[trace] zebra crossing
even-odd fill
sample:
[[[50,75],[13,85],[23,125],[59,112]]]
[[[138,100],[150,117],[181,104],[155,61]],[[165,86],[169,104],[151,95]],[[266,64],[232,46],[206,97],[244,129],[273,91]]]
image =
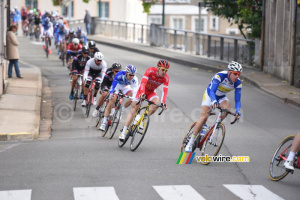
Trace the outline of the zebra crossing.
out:
[[[222,185],[238,197],[244,200],[263,200],[267,199],[278,200],[282,200],[284,199],[261,185],[245,185],[227,184]],[[205,198],[195,190],[192,186],[188,185],[164,185],[162,186],[152,186],[161,198],[165,200],[205,200]],[[116,191],[115,191],[114,187],[74,187],[73,190],[74,200],[118,200],[123,198],[118,196]],[[31,200],[32,190],[16,190],[0,191],[0,200]]]

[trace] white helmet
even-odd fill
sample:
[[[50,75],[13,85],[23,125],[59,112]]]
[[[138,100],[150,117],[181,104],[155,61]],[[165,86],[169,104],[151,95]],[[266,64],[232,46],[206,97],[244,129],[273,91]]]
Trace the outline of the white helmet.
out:
[[[240,64],[237,62],[233,61],[229,63],[228,66],[229,71],[233,71],[242,72],[242,68],[241,64]]]
[[[73,38],[72,42],[75,46],[76,43],[78,46],[79,42],[79,39],[77,38]]]
[[[104,59],[104,55],[100,52],[97,52],[94,54],[94,58],[98,60],[103,60]]]

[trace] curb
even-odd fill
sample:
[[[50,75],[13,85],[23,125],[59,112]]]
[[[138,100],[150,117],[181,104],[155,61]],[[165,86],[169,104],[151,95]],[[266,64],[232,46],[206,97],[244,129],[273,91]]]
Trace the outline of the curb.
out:
[[[100,40],[96,38],[92,38],[88,37],[88,39],[91,39],[96,42],[104,45],[116,47],[122,49],[129,50],[137,53],[146,54],[154,57],[161,58],[161,54],[150,52],[145,51],[140,49],[134,48],[127,46],[120,45],[116,43],[112,43],[105,41]],[[276,97],[283,101],[285,103],[287,103],[300,107],[300,103],[297,102],[292,99],[288,98],[284,98],[277,95],[272,92],[273,91],[268,90],[262,86],[262,88],[259,82],[252,79],[242,74],[240,77],[263,91]],[[226,69],[224,68],[217,67],[210,65],[205,65],[190,61],[177,58],[176,57],[164,56],[167,60],[186,65],[186,64],[195,65],[196,65],[202,69],[207,70],[215,70]],[[208,58],[202,58],[204,59],[211,60]],[[221,61],[217,61],[221,63],[223,62]],[[160,47],[156,47],[154,48],[158,48]],[[165,50],[167,49],[162,49]],[[224,64],[226,63],[225,61]]]

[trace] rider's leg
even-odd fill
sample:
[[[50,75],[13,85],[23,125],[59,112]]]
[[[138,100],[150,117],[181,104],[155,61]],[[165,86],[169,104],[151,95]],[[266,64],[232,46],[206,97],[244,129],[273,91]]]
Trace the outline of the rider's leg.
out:
[[[96,110],[100,110],[99,109],[102,105],[106,96],[107,96],[108,92],[107,91],[103,91],[101,92],[100,90],[100,94],[101,94],[98,101],[97,105]]]
[[[149,116],[151,116],[155,111],[156,113],[156,111],[158,108],[159,107],[155,105],[151,105],[149,111]],[[160,104],[160,101],[158,97],[154,97],[153,99],[149,99],[152,101],[156,104]]]
[[[112,107],[114,106],[116,101],[117,97],[115,94],[109,101],[109,102],[105,110],[104,117],[105,118],[106,118],[110,115]]]
[[[227,109],[229,112],[231,108],[229,100],[228,101],[227,97],[224,98],[219,100],[220,104],[220,107],[223,108]],[[228,113],[226,112],[225,111],[222,115],[222,121],[227,117]]]
[[[129,126],[132,122],[134,117],[138,110],[140,106],[140,104],[136,105],[138,102],[139,101],[133,100],[131,104],[131,109],[127,116],[122,132],[119,138],[123,140],[122,135],[125,136],[126,134],[126,132]]]
[[[124,107],[121,108],[124,109],[130,106],[132,100],[130,99],[129,99],[124,103]],[[129,92],[125,95],[132,97],[133,94],[131,90],[130,92]]]

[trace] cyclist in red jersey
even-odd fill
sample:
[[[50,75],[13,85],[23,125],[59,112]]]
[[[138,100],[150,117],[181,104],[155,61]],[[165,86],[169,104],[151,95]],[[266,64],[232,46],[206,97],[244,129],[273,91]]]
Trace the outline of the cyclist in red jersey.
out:
[[[149,101],[153,101],[156,104],[160,104],[159,97],[156,93],[155,91],[159,86],[163,84],[163,87],[161,100],[161,104],[165,106],[165,109],[167,109],[167,105],[165,103],[168,90],[169,81],[169,77],[167,73],[169,69],[170,65],[168,61],[164,60],[159,60],[158,64],[157,62],[157,67],[151,67],[147,69],[141,81],[139,89],[137,93],[133,99],[132,100],[132,106],[131,110],[128,114],[125,122],[125,126],[124,126],[119,138],[122,142],[125,138],[127,129],[131,123],[140,106],[140,104],[136,105],[140,98],[145,98],[149,100]],[[151,105],[149,111],[149,116],[150,116],[159,108],[155,105]]]

